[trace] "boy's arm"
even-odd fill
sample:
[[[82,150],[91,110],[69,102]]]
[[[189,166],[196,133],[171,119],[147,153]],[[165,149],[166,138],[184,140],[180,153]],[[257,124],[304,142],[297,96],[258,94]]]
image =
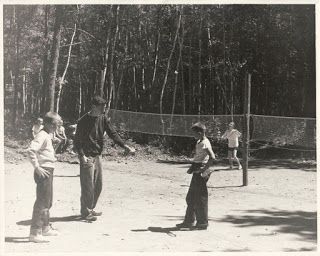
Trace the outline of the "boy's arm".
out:
[[[227,131],[225,131],[223,135],[221,137],[222,139],[226,139],[227,133]]]
[[[117,144],[126,150],[126,152],[134,153],[135,151],[135,149],[130,147],[131,146],[126,145],[115,130],[112,126],[106,116],[105,119],[105,130],[109,137]]]
[[[206,150],[209,156],[209,160],[208,161],[204,167],[202,172],[203,172],[208,169],[212,164],[213,166],[214,161],[216,160],[215,155],[212,149],[213,148],[207,148]]]
[[[63,127],[62,131],[61,138],[65,140],[67,139],[65,132],[65,128]]]
[[[36,135],[35,131],[35,127],[33,125],[32,130],[32,134],[34,139]]]
[[[44,143],[45,139],[45,137],[42,133],[38,133],[34,139],[32,140],[30,145],[28,149],[28,153],[30,161],[34,168],[35,168],[39,167],[38,156],[37,158],[37,153],[41,148]]]
[[[81,126],[78,122],[77,127],[74,140],[74,145],[77,152],[78,152],[79,156],[85,156],[84,151],[82,145],[81,136],[82,138],[81,133]]]
[[[209,169],[209,168],[214,162],[216,160],[215,155],[212,150],[212,148],[207,148],[207,152],[209,156],[209,160],[208,161],[204,167],[203,169],[202,167],[201,173],[201,177],[206,178],[208,178],[210,175],[212,171],[212,170]]]
[[[50,173],[50,172],[40,167],[37,155],[37,153],[41,148],[45,141],[45,137],[46,138],[42,133],[38,133],[35,138],[31,143],[28,149],[28,152],[30,161],[34,168],[36,173],[41,176],[44,177],[48,177]]]

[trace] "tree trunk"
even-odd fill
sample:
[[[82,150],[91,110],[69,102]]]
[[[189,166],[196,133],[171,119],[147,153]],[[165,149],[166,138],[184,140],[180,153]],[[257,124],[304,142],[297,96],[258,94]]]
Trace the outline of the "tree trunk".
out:
[[[15,32],[15,58],[14,79],[14,94],[13,107],[12,124],[15,129],[17,127],[16,122],[17,120],[19,99],[18,98],[20,89],[19,86],[19,78],[20,70],[19,72],[20,60],[20,39],[21,35],[20,18],[20,12],[19,7],[14,6],[13,9],[13,16]]]
[[[179,11],[179,17],[177,27],[175,34],[173,45],[168,59],[166,71],[164,80],[162,86],[160,97],[160,112],[162,128],[162,132],[164,135],[164,123],[162,115],[163,113],[163,100],[164,92],[166,85],[169,71],[170,67],[170,64],[173,53],[174,52],[180,26],[181,22],[181,11]]]
[[[53,38],[53,42],[51,54],[51,65],[49,78],[48,85],[48,95],[47,110],[50,111],[54,111],[55,95],[56,76],[58,67],[59,53],[60,47],[61,33],[61,29],[64,7],[61,5],[56,5],[55,8],[55,21]]]
[[[150,102],[154,101],[153,100],[152,93],[154,87],[156,74],[157,70],[158,58],[159,58],[158,54],[159,56],[159,47],[161,34],[160,33],[160,28],[158,27],[156,44],[154,60],[152,80],[151,86],[151,90],[150,94],[151,94]]]
[[[225,47],[225,16],[224,7],[223,9],[223,39],[223,86],[225,94],[226,92],[226,87],[227,89],[226,84],[226,64]],[[224,110],[224,114],[227,114],[226,110],[227,106],[227,101],[225,101]]]
[[[190,114],[193,108],[193,100],[194,96],[192,82],[192,50],[191,52],[192,46],[192,40],[190,36],[189,43],[189,48],[188,61],[189,65],[188,70],[188,84],[189,88],[188,92],[189,97],[188,98],[188,110],[189,114]]]
[[[56,112],[59,113],[60,105],[60,99],[61,93],[65,78],[69,65],[70,61],[72,48],[73,42],[77,29],[77,25],[75,23],[74,27],[74,31],[71,38],[68,53],[67,62],[63,73],[62,76],[59,81],[59,87],[57,95],[57,97]]]
[[[124,64],[127,57],[128,51],[128,31],[126,31],[125,41],[125,45],[124,60],[122,62],[120,72],[120,76],[118,85],[117,90],[115,101],[115,108],[118,109],[118,104],[121,93],[121,89],[123,78],[125,66],[124,68]]]
[[[110,25],[108,28],[107,35],[106,46],[105,53],[103,57],[103,69],[101,71],[100,91],[100,96],[102,97],[104,96],[105,86],[105,82],[107,71],[108,66],[109,52],[110,33]]]
[[[78,118],[82,117],[81,116],[82,110],[82,88],[81,77],[80,73],[78,74],[79,80],[79,101],[78,114]]]
[[[134,63],[133,68],[133,82],[134,96],[134,100],[135,110],[137,111],[138,108],[137,103],[137,97],[138,97],[137,93],[136,78],[136,67]]]
[[[114,79],[114,61],[115,49],[117,38],[118,33],[119,29],[118,22],[119,24],[119,12],[120,6],[118,5],[116,9],[115,22],[115,30],[113,42],[111,51],[110,60],[110,75],[109,92],[107,105],[106,112],[107,114],[110,109],[111,103],[111,102],[114,97],[115,88]]]
[[[24,116],[26,112],[26,102],[27,98],[26,100],[27,95],[26,84],[26,67],[23,68],[22,83],[22,112]]]
[[[179,44],[180,42],[179,54],[179,58],[181,59],[180,63],[181,81],[181,85],[182,103],[182,114],[185,115],[186,113],[186,98],[185,91],[184,76],[184,72],[183,57],[183,53],[182,55],[184,44],[184,22],[182,17],[181,24],[181,34]]]
[[[201,40],[202,32],[201,34],[202,26],[202,9],[200,6],[200,22],[198,34],[199,44],[199,48],[198,65],[198,83],[199,81],[198,90],[198,96],[197,94],[198,102],[198,113],[199,119],[201,114],[202,96],[202,87],[201,64],[202,46],[202,38]]]
[[[209,57],[208,59],[209,73],[210,89],[211,87],[210,94],[209,93],[210,97],[211,114],[215,114],[215,88],[214,79],[212,73],[212,42],[211,37],[210,28],[207,28],[208,40],[208,53]]]
[[[218,84],[221,90],[223,99],[224,99],[224,104],[229,111],[230,112],[231,112],[229,107],[228,105],[226,93],[222,85],[220,77],[217,71],[215,71],[215,74],[217,78]]]
[[[175,111],[176,95],[177,88],[178,84],[178,79],[179,71],[178,71],[179,69],[181,57],[181,53],[180,51],[179,56],[175,70],[175,82],[173,96],[172,109],[170,123],[170,128],[172,128],[173,116]]]
[[[49,47],[49,42],[48,23],[50,10],[50,6],[49,5],[45,5],[45,21],[44,23],[45,27],[44,31],[45,45],[45,52],[43,58],[42,80],[41,93],[41,101],[40,112],[45,112],[46,104],[46,100],[48,87],[48,65]]]

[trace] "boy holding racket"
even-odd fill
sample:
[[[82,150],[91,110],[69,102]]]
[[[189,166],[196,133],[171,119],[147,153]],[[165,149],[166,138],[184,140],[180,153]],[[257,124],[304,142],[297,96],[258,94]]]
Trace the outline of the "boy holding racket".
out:
[[[186,197],[187,207],[185,217],[183,222],[175,226],[180,229],[185,228],[203,230],[207,229],[208,225],[208,197],[207,182],[209,178],[212,171],[208,169],[215,159],[215,155],[213,151],[209,140],[205,135],[206,128],[203,124],[198,122],[194,124],[191,128],[197,141],[193,162],[187,173],[193,174],[189,189]],[[195,220],[197,221],[195,226],[194,224]]]

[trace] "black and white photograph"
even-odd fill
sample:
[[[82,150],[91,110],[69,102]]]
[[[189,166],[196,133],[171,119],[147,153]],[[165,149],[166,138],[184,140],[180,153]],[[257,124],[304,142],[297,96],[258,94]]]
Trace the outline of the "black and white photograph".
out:
[[[309,1],[257,3],[195,2],[147,2],[101,1],[97,3],[53,2],[6,1],[1,5],[2,13],[1,65],[3,102],[1,106],[3,139],[3,171],[1,177],[2,255],[45,255],[60,253],[64,255],[84,253],[89,255],[127,253],[202,253],[207,254],[240,253],[283,253],[292,252],[315,256],[317,252],[317,181],[316,36],[318,3]]]

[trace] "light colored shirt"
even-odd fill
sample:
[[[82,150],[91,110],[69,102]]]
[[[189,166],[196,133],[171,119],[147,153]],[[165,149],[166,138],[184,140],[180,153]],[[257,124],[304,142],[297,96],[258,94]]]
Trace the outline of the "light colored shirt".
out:
[[[41,130],[43,129],[43,125],[40,125],[40,126],[36,124],[34,126],[33,124],[32,131],[33,136],[35,139],[35,137],[40,131]]]
[[[54,137],[59,139],[60,141],[61,139],[64,140],[66,139],[65,128],[63,126],[59,126],[59,128],[58,126],[54,134]]]
[[[56,161],[54,149],[52,143],[52,134],[50,134],[43,130],[41,130],[32,141],[28,149],[29,157],[32,164],[34,168],[41,167],[47,167],[54,168],[54,162]]]
[[[65,128],[62,126],[58,126],[56,132],[58,134],[64,136],[65,132]]]
[[[231,148],[238,147],[239,145],[239,138],[241,135],[241,134],[237,129],[233,129],[231,130],[227,130],[222,136],[223,139],[228,139],[228,147]]]
[[[193,162],[198,163],[207,163],[209,159],[209,157],[207,149],[212,149],[210,141],[206,137],[202,140],[198,140],[196,146],[195,153],[194,157]]]

